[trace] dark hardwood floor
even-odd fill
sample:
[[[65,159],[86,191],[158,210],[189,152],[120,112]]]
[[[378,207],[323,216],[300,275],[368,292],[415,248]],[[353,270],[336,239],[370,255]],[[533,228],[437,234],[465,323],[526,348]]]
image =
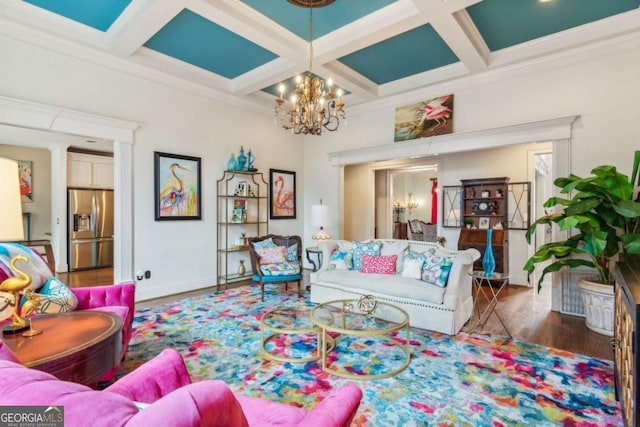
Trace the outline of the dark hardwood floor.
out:
[[[610,338],[593,332],[586,328],[584,318],[550,311],[550,297],[544,292],[535,295],[533,289],[519,286],[509,286],[501,295],[497,309],[504,319],[514,338],[559,349],[611,360],[613,353],[610,343]],[[113,283],[113,272],[111,268],[104,268],[68,273],[58,273],[57,277],[71,287],[106,285]],[[200,290],[137,303],[137,308],[142,308],[175,301],[186,297],[205,294],[219,289],[215,287]],[[474,331],[478,333],[491,333],[506,335],[504,329],[496,316],[491,315],[482,330]],[[309,283],[309,271],[305,271],[303,288]],[[480,307],[487,303],[480,299]]]

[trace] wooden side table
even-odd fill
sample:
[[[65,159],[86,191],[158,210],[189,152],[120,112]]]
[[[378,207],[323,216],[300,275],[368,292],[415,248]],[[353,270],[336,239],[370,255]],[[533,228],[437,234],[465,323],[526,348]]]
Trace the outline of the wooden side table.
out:
[[[106,373],[118,364],[121,356],[122,340],[122,321],[119,316],[103,311],[82,310],[70,312],[37,316],[32,318],[33,328],[41,330],[41,334],[31,337],[25,337],[20,333],[3,336],[3,340],[11,349],[23,365],[50,373],[62,380],[86,384],[94,384]]]

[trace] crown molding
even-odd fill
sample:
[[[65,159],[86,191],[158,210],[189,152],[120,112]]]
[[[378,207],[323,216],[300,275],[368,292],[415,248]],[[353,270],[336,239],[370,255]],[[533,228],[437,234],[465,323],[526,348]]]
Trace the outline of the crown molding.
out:
[[[96,136],[106,139],[132,144],[134,140],[134,131],[141,126],[139,123],[106,117],[33,102],[0,96],[0,124],[40,130],[45,130],[75,135]]]
[[[328,153],[330,163],[335,166],[369,162],[376,162],[395,159],[435,156],[444,154],[481,149],[494,148],[516,144],[570,139],[572,123],[580,116],[576,115],[496,128],[459,133],[455,133],[377,146],[354,149]]]

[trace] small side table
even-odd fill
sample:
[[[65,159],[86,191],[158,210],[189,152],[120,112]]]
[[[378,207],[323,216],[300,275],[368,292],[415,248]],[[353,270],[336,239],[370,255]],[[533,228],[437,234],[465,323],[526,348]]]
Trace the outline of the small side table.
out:
[[[313,272],[317,271],[322,265],[323,260],[322,251],[319,247],[315,246],[316,247],[309,247],[305,248],[306,256],[308,262],[312,264],[313,268]],[[317,266],[315,261],[311,258],[312,254],[316,256],[317,260]]]
[[[474,299],[474,309],[477,313],[478,317],[477,321],[471,328],[466,331],[470,333],[485,325],[490,315],[494,313],[511,339],[512,335],[504,320],[496,310],[499,296],[508,285],[509,277],[494,273],[493,277],[486,277],[482,271],[474,271],[470,274],[472,277],[472,284],[475,292]],[[479,298],[481,294],[489,304],[480,312],[478,304]],[[486,292],[483,285],[489,285],[490,293]]]

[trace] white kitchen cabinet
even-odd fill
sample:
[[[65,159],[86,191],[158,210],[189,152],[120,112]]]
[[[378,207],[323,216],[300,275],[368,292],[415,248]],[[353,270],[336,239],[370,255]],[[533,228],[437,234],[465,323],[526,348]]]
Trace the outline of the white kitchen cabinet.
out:
[[[110,189],[114,189],[114,173],[113,158],[111,157],[81,153],[74,153],[72,152],[68,154],[68,170],[67,174],[68,182],[68,187],[91,188]]]

